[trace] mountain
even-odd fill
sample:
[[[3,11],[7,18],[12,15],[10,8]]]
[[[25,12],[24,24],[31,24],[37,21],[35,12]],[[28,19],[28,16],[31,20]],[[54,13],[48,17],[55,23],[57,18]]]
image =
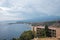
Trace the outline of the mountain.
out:
[[[32,19],[20,21],[17,22],[20,23],[30,23],[34,26],[35,25],[46,25],[47,24],[49,26],[55,26],[53,27],[57,26],[55,27],[60,27],[60,16],[47,16],[49,17],[45,16],[47,17],[43,17],[41,18],[39,17]]]
[[[52,21],[56,21],[60,20],[60,16],[47,16],[45,17],[39,17],[31,19],[25,20],[22,21],[23,22],[43,22]],[[18,22],[19,22],[19,21],[18,20]],[[20,22],[21,22],[21,21],[20,21]]]
[[[55,21],[60,21],[60,16],[46,16],[44,17],[38,17],[30,19],[24,20],[13,20],[5,21],[1,21],[0,23],[4,24],[6,23],[9,24],[7,23],[12,24],[23,23],[37,23],[44,22]]]

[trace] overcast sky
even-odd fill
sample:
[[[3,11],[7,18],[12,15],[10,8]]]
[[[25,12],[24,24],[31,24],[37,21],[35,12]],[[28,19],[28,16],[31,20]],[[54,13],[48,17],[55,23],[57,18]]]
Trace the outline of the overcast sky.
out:
[[[21,20],[30,19],[38,17],[43,18],[41,17],[50,16],[60,16],[60,0],[0,0],[0,20]]]

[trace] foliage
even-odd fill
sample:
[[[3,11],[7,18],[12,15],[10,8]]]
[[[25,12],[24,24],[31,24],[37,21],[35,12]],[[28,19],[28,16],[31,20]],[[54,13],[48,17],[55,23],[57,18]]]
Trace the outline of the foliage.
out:
[[[16,40],[30,40],[34,38],[34,35],[32,31],[27,31],[23,32],[19,38],[19,39]]]
[[[45,33],[46,37],[50,37],[51,36],[49,30],[48,25],[45,25]]]
[[[49,27],[48,29],[48,25],[45,25],[45,31],[48,31]]]
[[[16,38],[12,38],[12,40],[16,40]]]

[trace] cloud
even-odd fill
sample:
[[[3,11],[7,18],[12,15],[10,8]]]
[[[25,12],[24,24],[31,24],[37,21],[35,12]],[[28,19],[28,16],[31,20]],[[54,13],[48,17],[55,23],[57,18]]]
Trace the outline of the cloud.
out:
[[[8,12],[7,11],[7,10],[11,10],[11,8],[0,7],[0,20],[20,20],[18,19],[22,20],[24,18],[18,18],[16,14],[12,14]]]
[[[7,19],[12,20],[17,20],[15,19],[20,20],[29,19],[39,17],[41,18],[47,16],[60,16],[60,0],[4,0],[6,1],[2,0],[0,2],[1,2],[0,5],[0,11],[1,17],[0,15],[0,20],[9,20]]]
[[[0,5],[2,5],[3,4],[5,0],[0,0]]]

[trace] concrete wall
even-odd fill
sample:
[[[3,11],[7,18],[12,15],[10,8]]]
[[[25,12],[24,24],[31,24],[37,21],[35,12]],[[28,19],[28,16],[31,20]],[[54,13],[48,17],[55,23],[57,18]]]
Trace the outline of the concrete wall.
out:
[[[56,37],[59,38],[60,38],[60,28],[56,28]]]
[[[60,40],[57,38],[35,38],[32,40]]]

